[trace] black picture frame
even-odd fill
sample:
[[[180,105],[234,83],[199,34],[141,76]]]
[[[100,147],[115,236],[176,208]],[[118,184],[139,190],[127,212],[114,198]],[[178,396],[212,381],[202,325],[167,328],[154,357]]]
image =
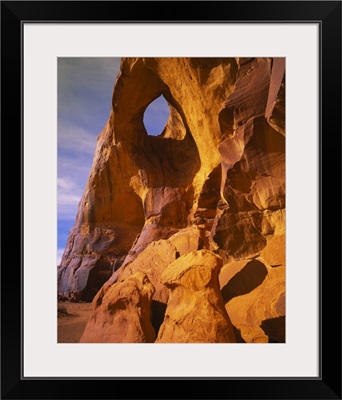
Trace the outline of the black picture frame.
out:
[[[128,398],[145,399],[176,398],[219,399],[341,399],[341,238],[340,234],[341,210],[341,1],[223,1],[177,2],[157,1],[153,2],[109,1],[1,1],[1,103],[2,195],[1,298],[1,399],[93,399]],[[320,370],[318,378],[249,378],[168,378],[91,378],[22,378],[22,286],[21,273],[23,265],[23,219],[22,108],[22,42],[21,29],[24,21],[49,22],[99,22],[103,21],[124,22],[240,22],[318,22],[320,26],[320,115],[320,307]],[[165,380],[163,391],[150,380]],[[186,392],[175,381],[182,381],[188,385]],[[311,199],[301,199],[301,208]],[[130,385],[129,380],[140,381]]]

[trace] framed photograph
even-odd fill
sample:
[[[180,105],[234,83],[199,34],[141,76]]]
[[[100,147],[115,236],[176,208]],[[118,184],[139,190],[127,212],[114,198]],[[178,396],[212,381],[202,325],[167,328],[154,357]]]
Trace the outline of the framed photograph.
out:
[[[322,1],[118,2],[2,1],[1,6],[2,47],[1,70],[2,96],[3,202],[1,338],[1,399],[215,398],[226,399],[341,399],[341,267],[340,244],[341,178],[341,1]],[[151,389],[149,380],[189,381],[189,395],[170,381],[163,393]],[[21,166],[15,180],[13,166]],[[129,380],[140,380],[137,385],[129,385]]]

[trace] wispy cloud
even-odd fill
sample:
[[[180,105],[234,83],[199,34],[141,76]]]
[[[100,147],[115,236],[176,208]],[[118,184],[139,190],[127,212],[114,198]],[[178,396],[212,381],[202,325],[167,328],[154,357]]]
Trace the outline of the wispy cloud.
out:
[[[58,122],[58,146],[59,152],[63,153],[63,151],[82,153],[93,154],[96,144],[97,137],[100,132],[102,128],[96,132],[85,129],[72,123],[62,122]]]
[[[78,204],[80,200],[80,196],[74,195],[67,193],[63,193],[58,195],[58,205],[61,206],[66,206],[70,205],[73,206]]]
[[[120,67],[120,58],[102,57],[62,57],[58,59],[58,64],[59,80],[58,85],[63,89],[64,89],[63,85],[85,86],[87,82],[87,87],[91,87],[93,83],[102,88],[106,87],[109,81],[114,82]],[[116,75],[112,73],[116,71]]]
[[[89,163],[84,162],[84,165],[77,164],[75,165],[74,161],[67,158],[68,157],[63,157],[61,162],[58,167],[58,172],[59,176],[57,180],[58,218],[61,219],[75,219],[77,212],[78,204],[82,196],[86,180],[89,173],[90,167]]]
[[[109,115],[111,104],[112,91],[117,74],[119,70],[120,62],[118,58],[71,58],[58,58],[58,110],[64,121],[72,122],[79,126],[97,129],[101,129]]]
[[[58,189],[61,190],[65,189],[66,190],[70,190],[74,186],[74,182],[73,182],[68,178],[58,178],[57,181]]]
[[[78,206],[81,196],[79,197],[71,195],[63,194],[65,195],[59,195],[58,198],[58,218],[62,220],[76,221],[75,220],[77,214]]]

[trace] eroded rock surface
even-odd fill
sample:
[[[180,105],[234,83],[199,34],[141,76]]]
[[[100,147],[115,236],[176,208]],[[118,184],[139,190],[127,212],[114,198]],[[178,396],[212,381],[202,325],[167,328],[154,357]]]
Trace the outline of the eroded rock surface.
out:
[[[217,116],[224,101],[233,90],[237,68],[236,59],[140,58],[122,59],[121,70],[114,87],[111,113],[108,121],[98,138],[92,169],[82,198],[74,227],[70,233],[68,241],[59,269],[59,297],[69,298],[76,289],[80,294],[96,291],[122,263],[129,252],[128,262],[153,241],[168,238],[181,229],[190,225],[197,207],[197,202],[204,183],[215,167],[221,163],[217,148],[221,135]],[[159,137],[149,136],[143,123],[143,114],[148,105],[162,93],[170,106],[170,116],[163,132]],[[90,279],[88,258],[97,258],[92,265],[96,279]],[[79,263],[76,272],[72,271],[76,258]]]
[[[154,288],[150,306],[152,323],[156,335],[161,341],[161,323],[165,332],[164,315],[169,306],[170,285],[163,274],[194,251],[209,250],[212,258],[214,252],[223,259],[225,275],[228,265],[244,264],[244,278],[251,281],[255,287],[244,294],[230,287],[229,301],[226,297],[227,289],[222,295],[236,332],[241,332],[244,341],[280,341],[284,313],[273,312],[272,305],[285,291],[285,61],[280,58],[122,58],[120,72],[115,83],[109,120],[98,138],[93,164],[79,207],[77,216],[58,270],[58,294],[62,299],[91,301],[97,292],[94,302],[117,285],[131,285],[129,278],[142,273]],[[170,106],[170,116],[160,136],[150,136],[146,130],[143,121],[144,112],[150,103],[162,94]],[[96,307],[91,329],[98,333],[94,337],[101,342],[101,321],[114,321],[105,307]],[[184,331],[184,341],[195,338],[189,323]],[[258,266],[253,269],[249,263],[257,259],[265,268]],[[144,341],[141,336],[127,335],[133,341]],[[258,306],[258,312],[251,306],[253,300]],[[181,335],[175,334],[174,339],[181,341]],[[223,332],[219,340],[225,341]],[[262,271],[267,272],[262,281]],[[254,278],[257,270],[259,279]],[[257,330],[261,339],[257,339]]]
[[[161,276],[162,283],[170,289],[170,295],[165,314],[164,321],[160,328],[156,342],[163,343],[171,343],[175,342],[186,343],[235,343],[235,337],[232,325],[224,306],[223,300],[220,291],[218,276],[222,265],[222,259],[208,250],[199,250],[188,254],[179,258],[168,266]]]
[[[94,301],[94,310],[92,315],[79,342],[85,343],[126,342],[124,343],[139,342],[144,343],[154,342],[155,338],[155,331],[151,322],[151,304],[154,288],[145,274],[141,272],[137,272],[123,281],[118,282],[111,286],[107,286],[107,290],[101,290],[96,297]]]
[[[285,342],[285,267],[281,265],[274,268],[268,266],[264,259],[261,257],[253,260],[243,260],[225,265],[222,269],[220,280],[222,296],[226,305],[226,309],[237,332],[238,341],[252,343],[278,342],[279,343]]]

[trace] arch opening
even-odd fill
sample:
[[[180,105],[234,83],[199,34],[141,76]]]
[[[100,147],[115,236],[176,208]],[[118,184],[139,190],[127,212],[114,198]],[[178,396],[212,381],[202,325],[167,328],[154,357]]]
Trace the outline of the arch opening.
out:
[[[159,136],[163,131],[165,127],[169,117],[170,113],[170,108],[168,104],[163,95],[161,95],[149,104],[144,113],[143,120],[144,125],[148,135],[153,136]]]

